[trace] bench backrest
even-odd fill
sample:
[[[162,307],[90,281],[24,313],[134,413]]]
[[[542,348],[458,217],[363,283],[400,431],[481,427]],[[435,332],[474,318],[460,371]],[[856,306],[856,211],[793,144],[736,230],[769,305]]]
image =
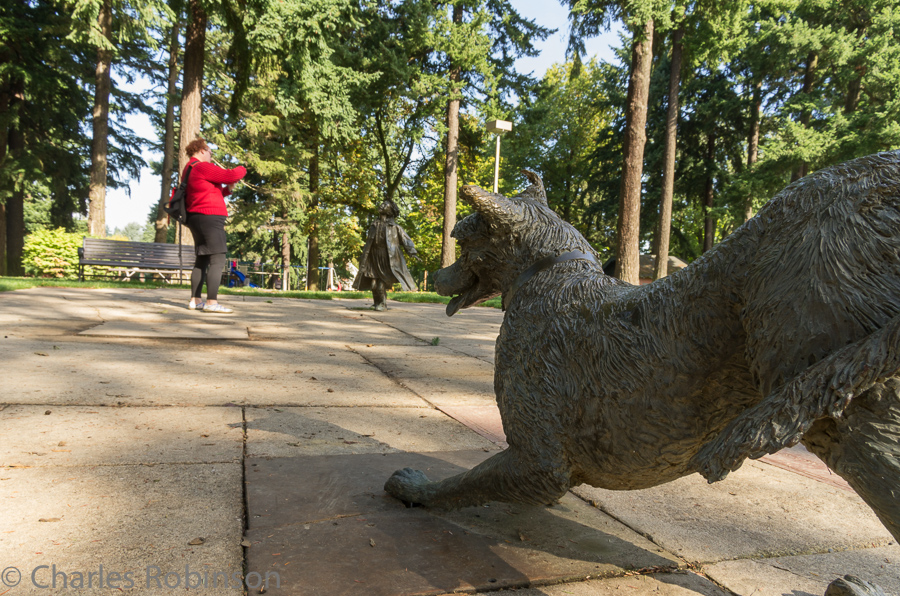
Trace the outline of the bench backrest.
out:
[[[92,238],[84,237],[83,242],[83,260],[97,264],[102,261],[112,264],[125,264],[150,266],[157,265],[179,266],[179,244],[134,242]],[[194,256],[193,246],[181,245],[182,254],[181,261],[187,268],[193,266]]]

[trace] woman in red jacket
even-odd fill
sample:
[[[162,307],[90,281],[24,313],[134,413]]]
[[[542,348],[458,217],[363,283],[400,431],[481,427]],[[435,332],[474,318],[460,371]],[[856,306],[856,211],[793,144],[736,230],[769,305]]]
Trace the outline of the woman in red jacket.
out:
[[[227,249],[226,242],[225,223],[228,213],[224,199],[231,191],[234,184],[245,176],[247,170],[242,166],[228,170],[213,164],[211,152],[205,141],[198,138],[187,145],[186,152],[190,159],[182,174],[182,179],[191,167],[186,192],[187,225],[194,237],[196,260],[191,276],[191,298],[188,309],[217,313],[230,313],[234,310],[217,303],[217,293],[225,263]],[[204,281],[207,286],[207,302],[203,302],[201,297]]]

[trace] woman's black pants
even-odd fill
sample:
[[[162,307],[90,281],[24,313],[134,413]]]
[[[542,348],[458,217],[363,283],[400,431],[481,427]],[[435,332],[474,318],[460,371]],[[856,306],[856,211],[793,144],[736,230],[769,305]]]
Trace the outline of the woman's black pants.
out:
[[[201,298],[202,287],[205,282],[207,286],[207,300],[217,300],[217,294],[226,260],[226,255],[222,253],[207,255],[197,255],[195,263],[191,275],[191,281],[192,297],[197,299]]]

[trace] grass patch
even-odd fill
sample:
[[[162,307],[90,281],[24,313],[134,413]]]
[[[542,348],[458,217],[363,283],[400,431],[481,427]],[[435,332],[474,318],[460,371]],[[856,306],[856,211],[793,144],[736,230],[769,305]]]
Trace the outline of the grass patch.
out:
[[[433,292],[388,292],[389,299],[395,300],[400,302],[419,303],[438,303],[447,304],[452,298],[439,295]],[[478,306],[497,308],[501,308],[501,298],[497,297],[486,301]]]
[[[37,287],[53,287],[99,289],[117,288],[128,289],[143,289],[162,288],[189,289],[189,284],[169,284],[159,281],[122,281],[88,280],[84,281],[50,278],[0,277],[0,292],[19,290]],[[346,299],[372,299],[371,291],[344,291],[340,292],[310,291],[281,291],[258,288],[234,288],[220,287],[219,293],[223,295],[249,296],[323,300]],[[410,303],[432,303],[447,304],[450,298],[431,292],[388,292],[388,298],[395,301]],[[500,308],[500,297],[486,301],[481,306]]]
[[[53,287],[99,289],[118,288],[144,289],[153,288],[189,288],[188,284],[169,284],[159,281],[148,281],[144,282],[136,281],[88,280],[82,282],[77,280],[49,278],[0,277],[0,292],[26,289],[36,287]]]
[[[229,288],[220,286],[219,294],[245,296],[272,297],[302,299],[331,300],[338,298],[364,298],[369,294],[366,292],[337,292],[315,291],[288,291],[272,290],[261,288],[251,288],[247,287],[239,288]]]
[[[433,292],[388,292],[388,298],[399,302],[414,303],[440,303],[447,304],[451,298],[439,295]]]

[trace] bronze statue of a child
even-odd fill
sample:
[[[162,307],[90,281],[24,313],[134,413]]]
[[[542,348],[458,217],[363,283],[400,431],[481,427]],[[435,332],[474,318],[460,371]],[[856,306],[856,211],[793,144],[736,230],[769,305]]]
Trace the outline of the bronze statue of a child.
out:
[[[360,260],[360,269],[353,283],[353,289],[364,291],[372,289],[375,310],[380,311],[386,310],[386,291],[398,282],[404,291],[416,291],[416,286],[408,270],[401,245],[412,258],[418,254],[412,241],[402,228],[394,220],[399,214],[399,208],[392,200],[386,199],[379,205],[379,216],[370,226],[367,233],[367,239]]]

